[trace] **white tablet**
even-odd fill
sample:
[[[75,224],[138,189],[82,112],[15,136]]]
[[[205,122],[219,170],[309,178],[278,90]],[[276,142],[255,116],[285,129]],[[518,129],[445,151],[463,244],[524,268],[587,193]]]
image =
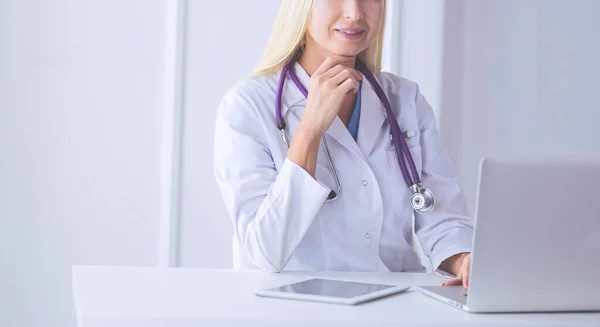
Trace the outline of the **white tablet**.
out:
[[[321,302],[339,304],[353,305],[405,291],[411,286],[402,286],[355,282],[336,280],[315,278],[300,282],[269,289],[256,291],[255,294],[259,296],[266,297]]]

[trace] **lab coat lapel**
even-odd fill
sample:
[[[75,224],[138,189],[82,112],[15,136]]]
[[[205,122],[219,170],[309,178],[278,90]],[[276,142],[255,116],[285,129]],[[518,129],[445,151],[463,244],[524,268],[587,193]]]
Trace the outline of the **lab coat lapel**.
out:
[[[326,133],[332,137],[343,146],[348,149],[357,156],[366,162],[366,158],[356,142],[350,133],[346,125],[342,122],[340,118],[336,116],[336,117]]]
[[[370,154],[377,140],[384,122],[386,121],[385,110],[383,104],[376,94],[373,88],[364,78],[361,97],[361,112],[359,120],[359,128],[357,141],[362,153],[366,156]]]

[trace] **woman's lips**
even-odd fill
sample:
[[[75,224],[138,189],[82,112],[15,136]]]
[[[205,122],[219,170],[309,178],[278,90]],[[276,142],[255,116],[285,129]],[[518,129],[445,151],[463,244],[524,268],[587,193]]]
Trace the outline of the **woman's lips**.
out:
[[[363,29],[349,28],[344,28],[340,29],[335,29],[336,33],[342,37],[343,38],[349,40],[357,40],[361,38],[365,34],[365,30]]]

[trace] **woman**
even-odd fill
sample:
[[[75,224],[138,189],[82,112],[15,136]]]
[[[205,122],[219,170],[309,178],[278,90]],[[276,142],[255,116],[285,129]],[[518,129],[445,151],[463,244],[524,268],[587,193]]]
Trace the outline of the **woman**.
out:
[[[385,0],[284,0],[266,50],[252,75],[234,86],[224,97],[218,110],[215,140],[215,175],[234,227],[234,266],[238,268],[250,264],[266,271],[299,270],[394,271],[423,271],[413,247],[411,217],[415,214],[415,231],[434,268],[454,274],[456,278],[444,284],[468,286],[473,221],[467,215],[466,202],[449,159],[440,143],[432,110],[414,83],[380,70],[385,11]],[[414,162],[414,168],[423,186],[435,193],[435,205],[429,213],[414,212],[410,201],[413,194],[400,164],[403,159],[402,142],[390,140],[394,126],[399,126]],[[379,84],[390,104],[392,119],[388,118],[384,99],[377,94]]]

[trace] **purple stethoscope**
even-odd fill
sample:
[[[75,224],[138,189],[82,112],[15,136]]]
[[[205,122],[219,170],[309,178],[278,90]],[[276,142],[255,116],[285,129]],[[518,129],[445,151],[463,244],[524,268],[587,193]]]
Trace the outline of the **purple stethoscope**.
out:
[[[435,198],[433,193],[422,186],[414,160],[411,154],[402,132],[392,111],[389,101],[382,88],[368,68],[357,58],[356,63],[356,67],[367,79],[374,88],[376,94],[384,106],[387,116],[390,121],[390,126],[391,132],[390,137],[393,143],[397,159],[405,181],[413,193],[410,200],[411,206],[416,212],[423,214],[428,213],[433,210],[435,203]],[[282,137],[287,149],[289,149],[289,138],[286,131],[286,125],[282,116],[281,103],[284,83],[288,73],[296,86],[307,99],[308,91],[301,83],[291,67],[295,62],[294,58],[285,64],[280,75],[278,85],[276,96],[276,117],[277,125],[282,133]],[[325,202],[336,200],[341,191],[341,185],[334,165],[329,152],[325,137],[323,137],[324,148],[336,182],[337,191],[331,190]],[[411,176],[407,167],[410,167]]]

